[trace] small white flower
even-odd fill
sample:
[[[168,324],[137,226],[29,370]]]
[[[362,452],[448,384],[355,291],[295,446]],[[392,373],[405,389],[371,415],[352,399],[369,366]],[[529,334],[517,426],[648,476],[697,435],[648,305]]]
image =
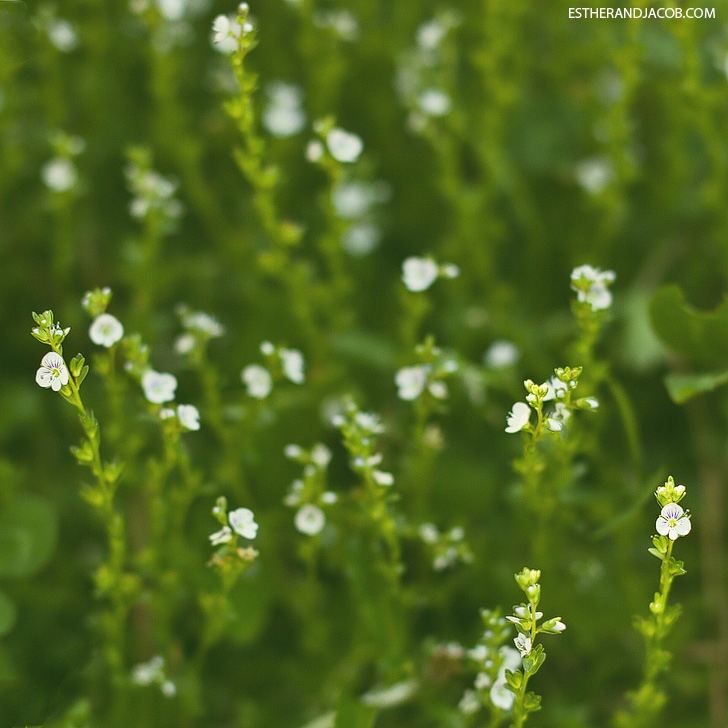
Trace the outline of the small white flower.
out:
[[[398,397],[403,400],[408,401],[416,399],[422,394],[427,381],[428,366],[424,365],[414,365],[416,366],[405,367],[398,370],[395,376],[395,382],[398,389]]]
[[[615,175],[615,171],[610,161],[606,158],[598,157],[581,161],[576,166],[574,171],[577,182],[588,193],[594,195],[598,194],[605,190],[614,179]]]
[[[161,420],[166,420],[171,418],[175,418],[177,416],[175,410],[167,407],[164,407],[159,410],[159,416]]]
[[[391,473],[378,470],[373,470],[371,474],[373,479],[378,485],[383,486],[389,486],[393,485],[394,481],[394,477]]]
[[[513,407],[507,418],[507,426],[505,430],[508,433],[513,433],[518,432],[524,428],[529,422],[531,409],[528,404],[521,402],[516,402]]]
[[[231,528],[246,539],[254,539],[259,526],[254,520],[254,514],[249,508],[239,508],[228,513],[228,518]]]
[[[54,192],[62,193],[72,189],[76,184],[78,180],[78,173],[74,164],[70,159],[63,157],[57,157],[46,163],[42,169],[41,173],[43,181],[48,188]]]
[[[379,434],[383,433],[385,429],[380,420],[380,416],[374,413],[361,412],[357,412],[355,416],[355,422],[361,429],[373,434]]]
[[[588,303],[593,311],[603,310],[609,308],[612,302],[612,294],[607,287],[617,278],[614,271],[602,271],[589,265],[582,265],[573,270],[571,276],[571,288],[576,291],[578,301]]]
[[[301,352],[295,349],[285,349],[283,348],[279,350],[279,355],[281,359],[284,374],[292,383],[301,384],[305,381],[304,368],[304,358]]]
[[[124,331],[123,326],[116,317],[107,313],[103,313],[94,320],[89,330],[89,337],[94,344],[100,345],[109,348],[119,341],[123,337]]]
[[[246,386],[248,395],[257,399],[265,399],[271,393],[273,386],[272,377],[266,368],[257,364],[252,364],[247,366],[242,370],[241,375],[242,380]]]
[[[468,650],[467,654],[469,658],[477,662],[483,663],[488,657],[488,650],[486,645],[480,644],[475,647],[469,650]]]
[[[150,369],[144,372],[141,382],[144,393],[146,398],[149,402],[159,404],[170,401],[174,399],[177,386],[177,380],[174,375],[167,373],[161,373]]]
[[[213,44],[215,49],[225,54],[231,54],[238,48],[238,39],[243,31],[242,26],[236,21],[224,15],[218,15],[213,22],[212,31],[213,29]]]
[[[306,122],[306,117],[301,107],[302,93],[297,86],[281,82],[273,82],[266,89],[269,100],[269,103],[264,112],[262,118],[263,124],[272,135],[283,138],[293,136],[302,130]]]
[[[311,536],[319,534],[324,528],[326,521],[325,515],[321,508],[312,504],[305,504],[295,515],[294,523],[297,530],[302,533]]]
[[[184,428],[191,431],[196,431],[200,429],[199,419],[200,415],[198,409],[194,405],[188,404],[180,404],[177,408],[177,417]]]
[[[422,523],[418,530],[421,540],[428,544],[433,544],[437,542],[440,536],[439,530],[437,528],[434,523]]]
[[[74,26],[66,20],[62,19],[58,19],[51,22],[47,29],[48,35],[51,42],[58,50],[64,53],[69,53],[76,49],[79,43],[79,39],[78,34]]]
[[[177,687],[171,680],[166,680],[162,683],[161,688],[162,693],[166,698],[171,698],[175,696],[177,692]]]
[[[543,401],[549,401],[558,398],[564,397],[568,389],[567,384],[554,375],[546,382],[544,382],[542,386],[548,386],[548,393],[543,397]]]
[[[332,454],[329,448],[322,443],[318,443],[311,449],[311,460],[321,469],[327,468],[332,458]]]
[[[593,397],[588,397],[579,400],[578,403],[580,405],[591,410],[595,410],[599,408],[599,403],[597,399]]]
[[[274,354],[275,350],[275,346],[269,341],[264,341],[260,343],[259,349],[262,354],[266,356],[270,356]]]
[[[358,258],[364,257],[370,253],[379,245],[382,235],[381,231],[376,225],[366,222],[352,224],[346,229],[342,235],[341,244],[344,250],[353,257]]]
[[[327,491],[322,494],[321,498],[321,502],[325,504],[330,505],[334,504],[338,502],[338,493]]]
[[[446,399],[449,393],[447,385],[444,381],[438,380],[434,380],[429,383],[428,388],[429,391],[432,396],[438,399]]]
[[[519,633],[514,640],[514,643],[521,655],[521,657],[525,657],[531,652],[532,646],[532,639],[523,633]]]
[[[515,694],[506,687],[507,684],[504,678],[496,681],[491,688],[490,693],[490,699],[494,706],[504,711],[508,711],[511,710],[515,701]]]
[[[161,684],[164,679],[164,675],[163,671],[164,665],[164,658],[160,656],[155,656],[145,663],[141,663],[135,666],[132,672],[132,681],[136,684],[142,686],[146,686],[156,682]]]
[[[484,359],[486,366],[493,369],[501,369],[511,366],[517,362],[520,356],[518,348],[511,342],[507,340],[496,340],[491,345],[485,354]]]
[[[210,535],[209,539],[212,545],[215,546],[222,544],[227,543],[233,538],[232,529],[228,526],[224,526],[222,529]]]
[[[464,693],[458,705],[458,708],[463,714],[468,715],[475,713],[480,709],[481,705],[475,692],[468,688]]]
[[[662,508],[661,513],[656,522],[656,529],[659,534],[665,536],[669,536],[670,540],[676,540],[678,537],[687,535],[691,530],[691,520],[680,505],[675,503],[669,503]]]
[[[489,675],[483,672],[479,672],[476,676],[474,686],[477,690],[484,690],[492,685],[492,681]]]
[[[502,660],[501,666],[499,672],[504,677],[505,670],[515,671],[517,669],[521,666],[521,657],[519,652],[510,646],[504,645],[499,650]]]
[[[440,270],[438,265],[432,258],[409,257],[402,263],[402,280],[409,291],[416,292],[420,292],[428,289],[435,281],[438,278]]]
[[[52,388],[53,391],[58,391],[69,382],[69,373],[63,358],[58,354],[54,352],[49,352],[41,359],[41,365],[36,374],[36,382],[43,388]]]
[[[344,163],[351,163],[355,162],[363,151],[363,143],[360,137],[355,134],[345,131],[339,128],[334,128],[326,135],[326,142],[332,156],[338,161]]]
[[[448,95],[440,89],[434,88],[430,88],[423,91],[419,98],[418,103],[421,110],[429,116],[436,117],[440,117],[445,115],[451,110],[451,101]]]
[[[181,355],[185,355],[191,352],[195,347],[197,342],[195,336],[189,333],[186,333],[179,336],[175,341],[174,348],[177,353]]]
[[[324,147],[321,141],[317,139],[309,141],[306,148],[305,156],[308,161],[312,163],[316,163],[320,161],[324,154]]]

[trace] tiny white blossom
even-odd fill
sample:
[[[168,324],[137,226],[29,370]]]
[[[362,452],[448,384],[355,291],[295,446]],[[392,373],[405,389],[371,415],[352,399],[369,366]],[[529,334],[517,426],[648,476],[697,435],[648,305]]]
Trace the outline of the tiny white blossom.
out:
[[[75,187],[78,180],[78,173],[75,165],[70,159],[63,157],[58,157],[51,160],[44,165],[42,169],[41,174],[43,181],[48,188],[54,192],[60,193],[65,192]]]
[[[321,502],[329,505],[334,504],[338,502],[338,494],[331,491],[327,491],[322,494],[321,498]]]
[[[493,369],[501,369],[511,366],[517,362],[520,356],[518,348],[510,341],[501,339],[493,342],[485,354],[484,359],[486,366]]]
[[[407,289],[413,292],[420,292],[428,289],[435,281],[438,278],[440,270],[438,265],[432,258],[409,257],[402,263],[402,279]]]
[[[447,33],[447,29],[438,19],[433,19],[419,26],[416,35],[417,45],[424,50],[435,50]]]
[[[594,195],[598,194],[605,190],[615,178],[615,171],[613,166],[607,158],[599,157],[581,161],[576,166],[574,171],[577,182],[588,193]]]
[[[166,698],[171,698],[175,696],[177,692],[177,687],[171,680],[166,680],[162,683],[161,688],[162,693]]]
[[[212,545],[216,546],[222,544],[227,543],[233,538],[232,529],[228,526],[224,526],[223,528],[209,536],[209,539]]]
[[[480,709],[481,705],[475,692],[468,688],[464,693],[458,705],[458,708],[463,714],[468,715],[475,713]]]
[[[514,640],[514,643],[523,658],[531,652],[532,644],[532,639],[523,633],[519,633]]]
[[[326,521],[325,515],[321,508],[312,504],[306,504],[296,513],[294,521],[296,529],[300,532],[307,535],[312,536],[319,534],[324,528]]]
[[[89,330],[89,337],[94,344],[100,345],[109,348],[119,341],[123,337],[124,331],[123,326],[116,317],[107,313],[103,313],[94,320]]]
[[[358,258],[364,257],[373,251],[379,245],[382,235],[380,230],[376,225],[366,222],[361,222],[349,226],[342,235],[341,244],[344,250],[353,257]]]
[[[419,526],[418,532],[422,541],[428,544],[433,544],[437,542],[440,536],[439,530],[437,528],[434,523],[424,523]]]
[[[64,53],[69,53],[78,48],[79,40],[78,34],[75,28],[69,21],[62,19],[58,19],[51,22],[47,29],[49,39],[56,49]]]
[[[163,682],[164,678],[163,667],[164,669],[164,658],[160,656],[155,656],[145,663],[141,663],[135,666],[132,672],[132,681],[136,684],[142,686],[150,685],[155,682],[159,683]]]
[[[363,143],[360,137],[355,134],[345,131],[339,128],[334,128],[326,135],[326,142],[332,156],[338,161],[344,163],[351,163],[355,162],[363,151]]]
[[[515,701],[515,694],[507,689],[505,678],[496,681],[491,688],[489,695],[490,699],[494,706],[504,711],[510,711]]]
[[[177,416],[180,422],[185,429],[193,431],[196,431],[200,429],[199,417],[200,417],[198,409],[194,405],[188,404],[180,404],[177,408]]]
[[[218,15],[213,22],[213,44],[216,49],[222,53],[227,54],[231,54],[237,49],[238,43],[238,39],[243,31],[242,26],[236,21],[225,15]]]
[[[174,399],[177,386],[177,380],[174,375],[167,373],[162,373],[149,369],[142,376],[141,384],[146,398],[149,402],[159,404],[170,401]]]
[[[394,481],[394,477],[391,473],[378,470],[372,470],[372,477],[377,484],[381,486],[389,486],[393,485]]]
[[[656,530],[660,535],[667,536],[674,541],[679,537],[687,535],[691,530],[691,520],[682,507],[676,503],[668,503],[662,508],[661,513],[656,522]]]
[[[531,409],[529,405],[523,402],[516,402],[513,407],[507,418],[507,426],[505,430],[508,433],[513,433],[518,432],[524,428],[528,423],[530,418]]]
[[[36,374],[36,381],[42,388],[50,388],[54,391],[58,391],[69,382],[69,373],[64,360],[60,355],[54,352],[49,352],[41,359],[41,365]]]
[[[329,448],[322,443],[318,443],[311,449],[311,459],[319,468],[323,469],[327,468],[332,458],[332,454]]]
[[[300,385],[305,381],[304,366],[304,358],[301,352],[295,349],[279,349],[284,375],[292,382]]]
[[[228,513],[228,518],[231,528],[246,539],[255,539],[258,528],[258,524],[254,520],[254,514],[249,508],[239,508]]]
[[[479,672],[476,676],[474,686],[477,690],[483,690],[491,686],[492,682],[490,676],[483,672]]]
[[[260,352],[264,355],[267,356],[273,355],[275,351],[274,345],[269,341],[262,341],[259,347]]]
[[[444,381],[438,380],[434,380],[429,383],[428,388],[429,392],[437,399],[446,399],[448,396],[448,389],[447,385]]]
[[[319,162],[322,158],[325,150],[323,145],[320,140],[314,139],[309,141],[306,147],[305,154],[306,159],[310,162],[313,163]]]
[[[609,308],[612,302],[612,295],[608,287],[616,278],[615,271],[602,271],[589,265],[583,265],[574,269],[571,274],[571,288],[576,291],[578,301],[588,303],[593,311],[603,310]]]
[[[272,390],[273,384],[271,375],[265,367],[257,364],[252,364],[245,367],[241,373],[241,377],[247,388],[248,395],[256,399],[266,399]]]
[[[174,347],[175,350],[178,354],[183,355],[190,353],[196,346],[196,338],[191,333],[186,333],[181,335],[175,340]]]
[[[398,397],[403,400],[407,401],[417,399],[422,393],[427,381],[427,374],[428,368],[424,365],[414,365],[416,366],[405,367],[398,370],[395,376],[395,382],[398,389]]]
[[[448,95],[442,90],[435,88],[430,88],[423,91],[419,97],[418,104],[421,110],[429,116],[436,117],[440,117],[445,115],[451,110],[451,101]]]
[[[266,90],[269,99],[269,103],[263,112],[262,121],[266,129],[274,136],[283,138],[293,136],[302,130],[306,122],[306,117],[301,107],[302,93],[297,86],[281,82],[274,82],[268,86]]]

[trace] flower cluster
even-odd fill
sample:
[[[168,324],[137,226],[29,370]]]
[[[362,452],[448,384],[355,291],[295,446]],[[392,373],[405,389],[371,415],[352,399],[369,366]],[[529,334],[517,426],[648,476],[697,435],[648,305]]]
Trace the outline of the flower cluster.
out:
[[[210,544],[218,548],[209,564],[220,569],[228,581],[232,581],[258,557],[258,551],[251,546],[239,546],[238,542],[241,537],[250,541],[256,539],[258,528],[253,511],[247,508],[239,508],[228,512],[227,499],[223,496],[219,496],[211,513],[221,526],[219,530],[209,536]]]
[[[507,418],[506,432],[515,433],[524,430],[538,438],[547,432],[557,433],[563,430],[575,409],[596,410],[600,403],[593,397],[573,398],[573,392],[576,388],[582,371],[581,367],[555,368],[555,375],[539,386],[531,380],[524,381],[524,386],[528,393],[525,402],[516,402]],[[544,412],[544,403],[553,401],[553,409],[548,412]],[[537,415],[537,421],[535,425],[530,422],[532,409]]]
[[[571,287],[577,294],[577,301],[595,312],[607,309],[612,305],[612,295],[609,287],[616,279],[616,273],[610,270],[602,271],[589,265],[583,265],[574,269],[571,274]]]
[[[274,346],[270,341],[263,341],[260,346],[260,350],[266,359],[267,366],[256,364],[247,365],[241,372],[241,379],[246,386],[248,395],[256,399],[266,399],[272,391],[274,382],[286,379],[296,384],[303,384],[305,380],[305,361],[302,353],[296,349]]]
[[[665,539],[673,541],[690,533],[692,524],[689,513],[682,508],[679,504],[686,494],[685,485],[675,485],[674,479],[670,476],[664,485],[659,487],[655,492],[655,496],[661,508],[661,515],[657,518],[655,527],[659,536],[655,538],[660,541],[660,545],[667,546]]]
[[[435,524],[427,522],[419,526],[418,533],[423,543],[427,545],[432,553],[432,563],[435,571],[443,571],[454,566],[458,563],[471,563],[473,559],[473,553],[464,541],[465,535],[464,528],[456,527],[441,533]]]
[[[293,136],[301,132],[306,123],[306,116],[302,106],[303,95],[300,87],[280,81],[269,83],[265,90],[268,98],[268,103],[262,115],[262,122],[267,131],[274,136],[283,138]]]
[[[391,195],[391,188],[386,182],[380,181],[372,182],[350,179],[345,179],[335,184],[331,192],[331,202],[336,215],[349,223],[342,234],[341,243],[345,251],[354,257],[362,257],[368,254],[379,244],[381,233],[377,224],[376,209],[380,204],[387,201]]]
[[[398,398],[408,401],[415,400],[426,394],[438,400],[445,400],[449,395],[446,379],[458,371],[458,363],[454,358],[444,355],[439,347],[435,346],[433,338],[428,338],[424,343],[417,346],[415,352],[420,362],[417,364],[401,368],[395,373],[395,383],[398,389]]]
[[[284,450],[286,457],[303,465],[302,477],[293,481],[287,494],[284,499],[284,504],[297,509],[294,519],[295,528],[301,533],[311,536],[320,534],[326,523],[325,508],[338,502],[338,497],[336,493],[327,490],[327,471],[332,455],[330,450],[322,443],[317,443],[310,450],[306,450],[295,444],[288,444]]]
[[[162,656],[156,655],[147,662],[138,664],[133,669],[131,675],[131,682],[139,686],[157,685],[165,697],[170,698],[174,697],[177,692],[176,685],[166,677],[164,669],[165,665],[165,661]]]
[[[194,311],[184,304],[179,304],[177,308],[177,314],[184,329],[184,333],[177,337],[174,344],[175,351],[182,355],[188,355],[198,351],[211,339],[222,337],[226,331],[221,323],[213,316],[203,311]]]
[[[144,219],[151,215],[158,216],[164,228],[171,229],[172,223],[181,216],[184,209],[181,202],[174,197],[178,185],[176,181],[165,177],[151,167],[151,155],[148,149],[141,148],[132,148],[127,152],[128,162],[125,168],[125,173],[130,191],[133,197],[129,205],[129,211],[133,218]]]
[[[407,289],[412,292],[421,292],[429,289],[438,278],[456,278],[460,272],[458,266],[451,264],[439,264],[431,257],[409,257],[402,262],[402,280]]]
[[[32,313],[35,325],[30,332],[38,341],[51,347],[52,351],[45,354],[36,373],[36,381],[42,388],[49,388],[56,392],[61,392],[65,395],[70,394],[66,388],[70,381],[69,369],[63,357],[63,342],[70,331],[70,327],[63,328],[58,322],[54,321],[54,316],[52,310],[46,310],[42,314]],[[71,373],[81,381],[85,378],[88,369],[82,356],[78,355],[71,363]]]
[[[249,6],[244,2],[239,5],[237,16],[219,15],[214,19],[212,27],[212,43],[214,48],[221,53],[228,55],[235,53],[242,43],[247,43],[251,48],[255,38],[254,26],[248,19]]]
[[[314,122],[313,128],[319,138],[311,140],[307,146],[306,157],[312,163],[330,164],[331,160],[344,164],[352,164],[358,160],[364,148],[363,140],[356,134],[336,126],[334,121],[331,117]]]

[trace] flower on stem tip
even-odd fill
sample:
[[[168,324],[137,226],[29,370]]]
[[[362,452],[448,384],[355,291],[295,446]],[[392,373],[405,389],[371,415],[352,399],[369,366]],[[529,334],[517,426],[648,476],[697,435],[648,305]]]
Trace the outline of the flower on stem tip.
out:
[[[100,345],[109,348],[119,341],[123,337],[124,331],[123,326],[116,317],[107,313],[103,313],[95,318],[89,330],[89,337],[94,344]]]
[[[48,352],[43,358],[41,362],[41,367],[37,370],[36,377],[36,381],[42,388],[51,388],[56,392],[69,383],[69,373],[63,357],[55,352]]]
[[[229,523],[233,530],[243,537],[251,540],[255,538],[257,533],[258,525],[254,520],[254,514],[249,508],[238,508],[228,514]]]
[[[301,507],[295,515],[294,523],[297,530],[302,533],[311,536],[319,534],[324,528],[326,521],[325,515],[321,508],[315,505],[309,503]]]
[[[612,294],[607,287],[616,280],[616,273],[612,271],[602,271],[589,265],[583,265],[574,269],[571,274],[571,288],[577,292],[577,300],[588,304],[594,312],[610,308],[612,301]]]
[[[514,433],[523,429],[529,422],[531,410],[528,404],[521,402],[516,402],[513,407],[507,418],[507,426],[505,430],[508,433]]]
[[[656,521],[656,529],[659,534],[663,536],[668,536],[670,540],[677,540],[678,537],[687,535],[691,530],[691,520],[682,507],[676,503],[669,503],[661,509],[661,514]]]
[[[173,400],[177,386],[177,380],[174,375],[167,373],[162,373],[149,369],[142,376],[141,382],[145,397],[150,403],[160,404]]]

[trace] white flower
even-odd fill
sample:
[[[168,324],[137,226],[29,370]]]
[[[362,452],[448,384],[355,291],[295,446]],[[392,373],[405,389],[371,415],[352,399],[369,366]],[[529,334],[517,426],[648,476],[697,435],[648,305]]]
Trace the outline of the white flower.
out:
[[[520,431],[528,424],[530,417],[531,409],[528,404],[521,402],[516,402],[513,407],[507,418],[507,426],[505,430],[508,433],[514,433]]]
[[[616,278],[615,271],[602,271],[589,265],[583,265],[574,269],[571,274],[571,288],[576,291],[578,301],[588,303],[593,311],[603,310],[609,308],[612,302],[612,295],[608,287]]]
[[[338,494],[331,491],[327,491],[322,494],[321,498],[321,502],[329,505],[334,504],[338,502]]]
[[[504,678],[496,681],[491,688],[490,693],[490,699],[493,705],[501,710],[506,711],[511,710],[515,701],[515,694],[506,687],[507,684]]]
[[[434,523],[424,523],[419,526],[418,532],[422,541],[428,544],[433,544],[438,541],[440,534]]]
[[[194,405],[188,404],[180,404],[177,408],[177,416],[180,422],[185,429],[193,431],[196,431],[200,429],[199,417],[200,417],[198,409]]]
[[[478,711],[481,706],[476,694],[473,690],[467,689],[464,693],[458,705],[459,710],[466,715],[472,714]]]
[[[355,134],[345,131],[339,128],[334,128],[326,135],[326,142],[332,156],[338,161],[344,163],[352,163],[356,161],[363,150],[363,143],[360,137]]]
[[[161,683],[164,679],[164,675],[163,671],[164,665],[164,658],[160,656],[155,656],[145,663],[141,663],[135,666],[132,672],[132,680],[136,685],[145,686],[157,682]]]
[[[70,159],[63,157],[57,157],[46,163],[42,169],[41,173],[43,181],[50,190],[60,193],[65,192],[73,188],[76,184],[78,180],[78,173],[74,164]]]
[[[434,50],[440,43],[447,32],[447,28],[437,19],[433,19],[428,22],[421,25],[417,30],[416,36],[417,44],[421,49],[428,50]]]
[[[322,158],[325,150],[323,145],[319,139],[313,139],[308,142],[305,152],[305,156],[308,161],[312,163],[319,162]]]
[[[376,248],[381,239],[381,231],[376,225],[364,222],[352,225],[347,228],[342,235],[341,245],[346,252],[353,257],[358,258],[366,256]]]
[[[403,261],[402,270],[402,279],[407,289],[413,292],[420,292],[428,289],[435,281],[439,275],[439,265],[431,258],[410,257]]]
[[[123,326],[116,317],[107,313],[103,313],[94,320],[89,330],[89,337],[94,344],[100,345],[109,348],[119,341],[123,337],[124,331]]]
[[[51,42],[58,50],[64,53],[72,52],[78,46],[79,42],[78,34],[75,28],[69,21],[62,19],[51,21],[47,29],[48,35]]]
[[[36,382],[43,388],[51,388],[57,392],[69,382],[69,373],[63,358],[58,354],[54,352],[49,352],[42,358],[41,365],[36,374]]]
[[[307,535],[312,536],[319,534],[324,528],[326,521],[325,515],[321,508],[312,504],[306,504],[296,512],[294,521],[296,529],[300,532]]]
[[[212,545],[215,546],[222,544],[227,543],[233,538],[232,529],[228,526],[224,526],[222,529],[210,535],[209,539]]]
[[[273,384],[271,375],[265,367],[257,364],[252,364],[245,367],[241,373],[241,377],[247,388],[248,395],[257,399],[266,399],[272,390]]]
[[[231,528],[246,539],[255,539],[258,525],[254,520],[254,514],[249,508],[239,508],[228,513],[228,518]]]
[[[514,643],[523,658],[531,652],[532,644],[532,639],[523,633],[519,633],[514,640]]]
[[[553,376],[541,386],[547,386],[548,388],[547,394],[543,397],[543,401],[549,401],[558,398],[564,397],[568,389],[567,384],[555,376]]]
[[[321,469],[327,468],[331,460],[332,456],[331,450],[322,443],[318,443],[311,449],[311,460]]]
[[[284,374],[292,383],[301,384],[305,381],[304,368],[304,358],[301,352],[295,349],[285,349],[283,348],[279,350],[279,355],[281,359]]]
[[[450,111],[451,105],[451,101],[448,95],[440,89],[434,88],[430,88],[423,91],[419,98],[418,103],[421,110],[429,116],[438,117],[446,115]]]
[[[224,15],[218,15],[213,22],[213,45],[219,51],[226,54],[232,54],[237,48],[238,44],[238,40],[243,30],[242,26],[236,21]]]
[[[521,666],[521,660],[520,653],[516,650],[509,646],[505,645],[498,650],[503,660],[499,672],[499,678],[504,678],[505,670],[515,671],[517,669]]]
[[[259,349],[262,354],[266,356],[271,356],[275,352],[275,348],[273,344],[269,341],[264,341],[260,343]]]
[[[378,415],[374,413],[362,412],[357,412],[354,417],[357,426],[366,431],[372,434],[379,434],[383,433],[385,429]]]
[[[428,368],[426,365],[414,365],[416,366],[405,367],[398,370],[395,376],[395,382],[398,389],[398,397],[403,400],[409,401],[418,398],[422,393],[426,384]]]
[[[491,686],[492,682],[491,677],[484,672],[479,672],[476,676],[474,686],[477,690],[483,690]]]
[[[290,137],[301,131],[305,125],[306,117],[301,107],[301,91],[297,86],[280,82],[274,82],[268,86],[266,90],[269,98],[269,103],[264,112],[262,118],[263,124],[272,135],[279,137]]]
[[[670,540],[676,540],[678,537],[687,535],[691,530],[691,520],[680,505],[676,503],[669,503],[662,508],[661,513],[656,522],[656,529],[659,534],[665,536],[669,536]]]
[[[447,385],[444,381],[438,380],[434,380],[429,383],[428,388],[429,391],[432,396],[438,399],[446,399],[448,396],[448,389]]]
[[[184,327],[212,338],[218,338],[224,335],[225,330],[221,323],[213,316],[203,311],[191,311],[182,313],[182,322]]]
[[[175,350],[178,354],[183,355],[190,353],[195,347],[197,342],[193,334],[186,333],[181,335],[175,340],[174,347]]]
[[[173,22],[181,20],[184,16],[187,4],[187,0],[156,0],[161,13],[165,19]]]
[[[493,342],[485,354],[484,359],[486,366],[493,369],[501,369],[511,366],[517,362],[520,356],[518,348],[510,341],[501,339]]]
[[[174,375],[167,373],[160,373],[150,369],[144,372],[141,382],[144,393],[146,398],[149,402],[159,404],[170,401],[174,399],[177,386],[177,380]]]
[[[164,696],[168,698],[171,698],[175,696],[177,692],[177,687],[173,682],[169,680],[165,680],[161,686],[161,690]]]
[[[469,650],[468,650],[467,654],[469,658],[477,662],[484,662],[488,657],[488,650],[486,645],[480,644],[475,647]]]
[[[393,485],[394,481],[394,477],[391,473],[378,470],[373,470],[371,474],[373,479],[378,485],[383,486],[389,486]]]
[[[615,176],[615,170],[611,163],[607,158],[600,157],[580,161],[576,166],[574,171],[577,182],[584,190],[590,194],[595,195],[603,192],[613,180]]]

